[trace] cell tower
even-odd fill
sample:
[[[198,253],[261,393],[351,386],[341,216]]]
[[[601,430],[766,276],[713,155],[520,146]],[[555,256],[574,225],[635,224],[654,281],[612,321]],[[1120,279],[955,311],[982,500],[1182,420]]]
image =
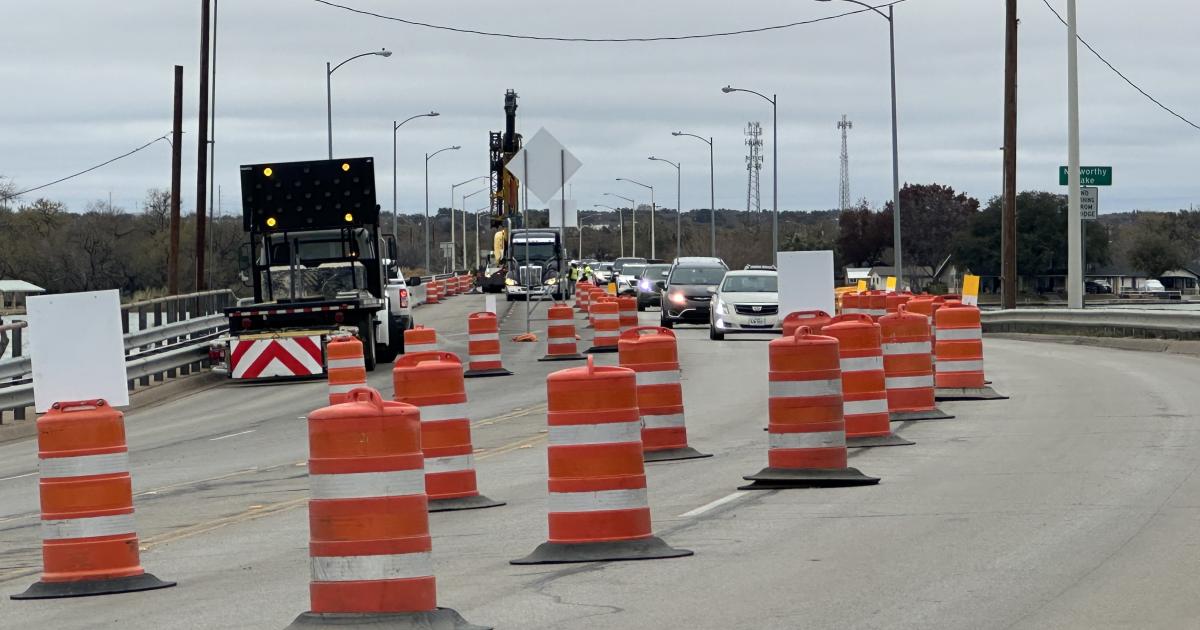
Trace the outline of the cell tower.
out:
[[[837,128],[841,131],[840,179],[840,208],[844,211],[850,207],[851,202],[849,176],[848,132],[852,127],[852,122],[848,120],[846,115],[843,115],[841,119],[837,124]]]
[[[760,122],[748,122],[745,134],[747,138],[745,142],[749,149],[746,159],[748,175],[747,211],[761,211],[760,192],[760,175],[763,161],[762,152],[762,131]]]

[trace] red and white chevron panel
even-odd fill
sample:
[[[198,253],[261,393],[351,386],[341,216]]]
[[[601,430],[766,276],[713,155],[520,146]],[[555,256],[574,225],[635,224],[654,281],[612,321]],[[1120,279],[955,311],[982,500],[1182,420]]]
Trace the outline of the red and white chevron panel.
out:
[[[322,346],[322,339],[320,335],[270,339],[230,340],[230,374],[233,379],[255,379],[260,378],[316,376],[324,373]]]

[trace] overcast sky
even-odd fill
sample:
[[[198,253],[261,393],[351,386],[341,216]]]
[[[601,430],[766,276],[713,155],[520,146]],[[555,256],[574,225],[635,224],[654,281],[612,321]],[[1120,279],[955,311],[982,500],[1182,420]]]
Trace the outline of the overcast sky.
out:
[[[752,95],[720,93],[725,83],[779,95],[779,196],[782,209],[829,209],[837,206],[840,138],[835,124],[844,112],[853,122],[850,145],[852,195],[881,205],[891,194],[886,21],[870,13],[763,34],[689,41],[629,44],[532,42],[439,32],[356,15],[307,0],[220,1],[216,90],[216,175],[226,213],[239,209],[238,164],[325,158],[324,64],[380,47],[396,52],[391,58],[365,57],[343,67],[332,77],[335,156],[374,156],[381,206],[391,208],[391,121],[436,108],[442,117],[416,120],[401,129],[398,182],[400,211],[419,212],[424,204],[424,154],[457,143],[462,150],[443,153],[430,162],[431,207],[448,205],[450,184],[488,173],[487,133],[503,127],[503,94],[510,87],[520,94],[518,128],[528,139],[544,125],[584,163],[570,185],[580,207],[615,203],[605,192],[646,200],[644,190],[613,179],[626,176],[655,186],[659,203],[674,206],[674,169],[646,158],[652,154],[683,163],[683,207],[708,207],[708,148],[696,139],[671,137],[673,129],[715,138],[717,206],[746,207],[744,124],[762,120],[767,144],[762,180],[763,208],[771,206],[770,105]],[[185,65],[184,208],[194,207],[200,1],[7,2],[0,48],[0,172],[24,188],[44,183],[122,153],[170,131],[172,65]],[[946,184],[982,199],[998,194],[1001,179],[1004,1],[1000,0],[909,0],[896,7],[901,181]],[[854,10],[849,2],[670,0],[594,3],[535,0],[420,2],[393,0],[342,0],[350,6],[427,22],[527,34],[602,37],[701,33],[784,23]],[[1080,48],[1083,164],[1115,166],[1114,187],[1101,190],[1101,211],[1181,208],[1200,201],[1195,168],[1200,159],[1200,133],[1152,105]],[[1187,0],[1148,2],[1089,0],[1080,3],[1080,33],[1132,79],[1184,115],[1200,121],[1195,35],[1200,9]],[[1059,191],[1056,166],[1066,163],[1066,31],[1040,0],[1021,0],[1019,188]],[[137,207],[149,187],[169,188],[170,150],[164,141],[128,159],[29,196],[61,199],[74,210],[110,195],[118,206]],[[487,202],[480,194],[467,204],[477,210]],[[1063,12],[1066,0],[1049,0]]]

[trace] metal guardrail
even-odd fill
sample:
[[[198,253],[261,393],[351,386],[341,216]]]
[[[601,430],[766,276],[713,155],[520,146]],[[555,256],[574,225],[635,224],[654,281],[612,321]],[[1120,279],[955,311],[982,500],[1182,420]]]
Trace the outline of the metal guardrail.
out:
[[[985,312],[980,315],[984,332],[1002,332],[1110,337],[1191,340],[1200,339],[1200,312],[1162,311],[1118,309],[1089,309],[1079,310],[1057,309],[1017,309]]]
[[[122,306],[127,376],[131,390],[137,385],[144,386],[199,369],[207,359],[207,343],[227,329],[227,320],[222,309],[233,305],[235,298],[231,291],[221,290],[152,299]],[[27,407],[33,404],[32,369],[31,360],[17,344],[12,359],[0,361],[0,413],[12,409],[17,420],[24,419]],[[24,321],[2,327],[20,329],[28,327]],[[130,321],[136,319],[138,326],[130,332]]]

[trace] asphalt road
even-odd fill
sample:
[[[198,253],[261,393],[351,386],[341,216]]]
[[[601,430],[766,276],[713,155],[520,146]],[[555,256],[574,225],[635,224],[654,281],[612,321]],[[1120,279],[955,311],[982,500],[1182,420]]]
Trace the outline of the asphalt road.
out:
[[[942,403],[958,419],[893,425],[916,446],[852,450],[852,465],[884,480],[876,487],[738,493],[741,477],[765,466],[766,336],[709,342],[706,329],[679,329],[690,443],[715,458],[648,465],[654,528],[668,543],[696,551],[694,557],[657,561],[518,567],[507,564],[543,542],[546,531],[544,376],[563,364],[536,363],[542,344],[506,344],[506,363],[516,376],[469,380],[481,491],[508,506],[431,516],[440,604],[455,608],[471,621],[503,628],[1196,628],[1200,610],[1194,587],[1200,577],[1200,429],[1197,425],[1199,363],[1186,357],[1006,340],[986,341],[988,375],[1008,401]],[[144,566],[158,576],[180,582],[174,589],[85,599],[17,603],[6,598],[35,580],[39,569],[35,445],[30,441],[0,445],[0,628],[282,628],[308,607],[305,415],[325,397],[322,383],[252,386],[222,385],[127,417]],[[418,310],[418,321],[437,326],[452,350],[465,351],[465,314],[480,308],[479,297],[455,297],[446,304]],[[523,331],[523,305],[517,305],[504,327],[505,337]],[[390,394],[389,376],[381,369],[370,381]],[[643,323],[655,323],[657,313],[643,313]]]

